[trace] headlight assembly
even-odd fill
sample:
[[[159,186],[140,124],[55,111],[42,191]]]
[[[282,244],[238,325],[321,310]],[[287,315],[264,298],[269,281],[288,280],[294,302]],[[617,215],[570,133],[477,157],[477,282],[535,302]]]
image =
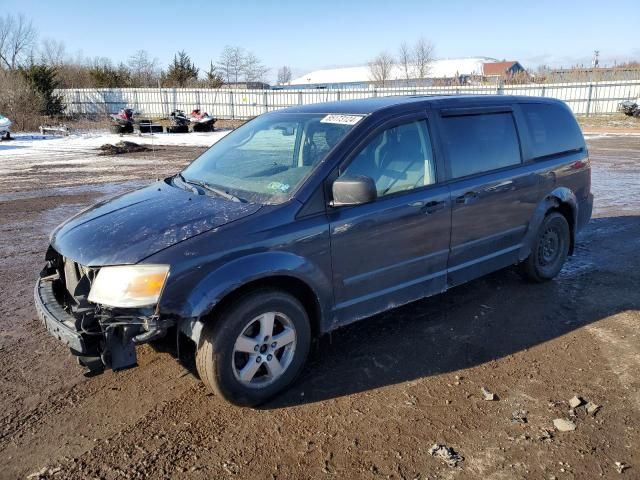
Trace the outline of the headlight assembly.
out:
[[[157,303],[165,283],[169,270],[169,265],[128,265],[124,266],[113,266],[101,268],[91,287],[88,299],[91,302],[113,307],[119,307],[128,308],[150,306]]]

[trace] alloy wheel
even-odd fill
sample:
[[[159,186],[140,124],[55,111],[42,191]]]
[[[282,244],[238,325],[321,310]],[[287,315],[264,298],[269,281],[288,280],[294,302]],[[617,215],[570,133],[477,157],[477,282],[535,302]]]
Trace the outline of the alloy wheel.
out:
[[[243,385],[252,388],[262,388],[272,383],[282,376],[292,362],[295,353],[296,343],[296,331],[292,321],[285,315],[279,312],[266,312],[252,319],[244,328],[235,341],[232,358],[232,366],[235,377]]]

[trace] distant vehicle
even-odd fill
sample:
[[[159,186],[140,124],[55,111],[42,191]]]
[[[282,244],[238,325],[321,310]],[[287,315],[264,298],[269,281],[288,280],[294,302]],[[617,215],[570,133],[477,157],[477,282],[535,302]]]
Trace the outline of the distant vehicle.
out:
[[[1,115],[0,116],[0,139],[10,139],[10,128],[12,124],[12,123],[8,118]]]
[[[203,113],[198,107],[191,112],[190,119],[191,124],[194,132],[210,132],[214,130],[214,123],[218,120],[204,111]]]
[[[120,134],[127,133],[133,133],[134,129],[134,113],[133,109],[129,108],[125,108],[120,110],[117,114],[111,114],[110,117],[112,121],[111,132]]]
[[[167,133],[188,133],[190,120],[186,115],[183,110],[176,109],[171,112],[169,117],[171,124],[167,129]]]
[[[628,116],[640,117],[640,107],[636,101],[626,100],[628,101],[623,101],[618,104],[618,110]]]
[[[388,309],[430,296],[513,264],[532,282],[554,279],[574,250],[577,234],[590,219],[592,210],[591,167],[585,142],[575,118],[564,103],[550,99],[508,96],[412,97],[378,98],[302,106],[264,114],[228,134],[180,173],[77,214],[53,232],[44,267],[35,289],[35,305],[47,329],[67,346],[91,372],[136,366],[136,346],[170,333],[192,339],[197,349],[196,365],[202,382],[227,400],[238,405],[258,405],[287,387],[301,373],[313,337]]]

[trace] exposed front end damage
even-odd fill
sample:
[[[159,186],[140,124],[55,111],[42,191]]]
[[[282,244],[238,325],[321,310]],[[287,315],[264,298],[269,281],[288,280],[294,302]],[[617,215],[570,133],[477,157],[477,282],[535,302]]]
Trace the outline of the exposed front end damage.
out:
[[[155,307],[133,308],[112,308],[89,302],[88,296],[99,269],[84,266],[64,257],[50,247],[46,256],[47,262],[36,284],[34,295],[36,308],[40,318],[49,332],[70,348],[82,366],[86,367],[89,374],[101,373],[107,367],[115,371],[130,368],[137,365],[135,346],[164,336],[168,328],[176,323],[171,319],[161,317]]]

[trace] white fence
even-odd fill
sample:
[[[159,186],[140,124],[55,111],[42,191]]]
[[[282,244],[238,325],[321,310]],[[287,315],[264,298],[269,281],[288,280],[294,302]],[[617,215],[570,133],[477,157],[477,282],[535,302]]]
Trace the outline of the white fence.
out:
[[[174,108],[189,112],[198,107],[218,118],[231,119],[247,119],[266,112],[291,106],[332,101],[396,95],[438,95],[485,94],[539,96],[559,99],[566,102],[576,115],[588,115],[614,113],[620,101],[637,99],[640,95],[640,80],[631,81],[490,86],[457,86],[396,88],[249,90],[170,88],[80,89],[64,89],[57,91],[62,97],[68,114],[91,115],[102,115],[116,112],[122,108],[129,107],[149,117],[166,117]]]

